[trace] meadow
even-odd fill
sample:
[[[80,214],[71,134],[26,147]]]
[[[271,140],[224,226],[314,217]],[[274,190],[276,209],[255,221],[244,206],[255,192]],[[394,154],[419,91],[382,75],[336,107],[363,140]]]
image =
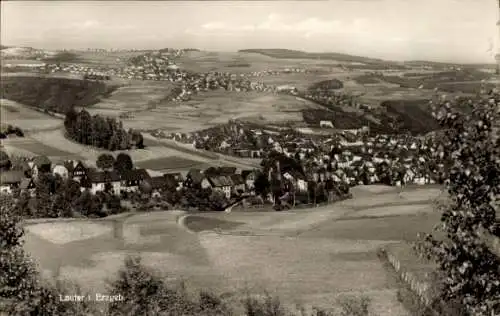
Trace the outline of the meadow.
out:
[[[184,169],[186,170],[192,168],[198,168],[204,164],[199,161],[190,160],[184,157],[174,156],[167,156],[169,157],[164,157],[152,159],[141,161],[136,164],[137,167],[142,168],[149,169],[157,171],[170,170],[175,170]]]
[[[0,99],[0,113],[1,123],[6,125],[9,124],[19,127],[25,132],[30,131],[35,131],[54,128],[62,125],[62,120],[50,116],[46,114],[27,107],[14,101],[4,99]]]
[[[182,103],[162,102],[153,109],[134,113],[132,118],[123,120],[125,126],[140,129],[147,127],[151,129],[164,127],[176,132],[190,132],[226,123],[231,119],[239,119],[251,121],[258,123],[264,123],[292,121],[301,122],[302,118],[301,109],[320,108],[320,106],[313,103],[290,96],[277,95],[272,93],[248,92],[231,92],[219,90],[204,92],[194,96],[190,100]]]
[[[331,60],[326,61],[317,59],[279,59],[257,53],[247,52],[215,52],[193,51],[184,54],[176,59],[176,63],[183,69],[195,72],[203,72],[216,71],[229,72],[238,74],[242,73],[259,72],[267,70],[284,70],[287,68],[306,68],[320,70],[326,70],[346,62]]]
[[[406,201],[411,204],[415,202],[428,203],[437,195],[434,189],[407,189],[402,199],[397,193],[397,189],[389,188],[384,193],[370,192],[370,186],[354,190],[354,199],[322,207],[281,212],[235,211],[228,213],[208,213],[190,214],[172,211],[137,214],[122,220],[98,220],[67,222],[60,224],[30,224],[25,247],[35,258],[46,275],[56,275],[79,282],[87,288],[99,291],[122,265],[124,257],[129,254],[140,254],[145,264],[160,272],[170,282],[185,280],[189,290],[210,288],[219,293],[234,292],[236,299],[247,291],[251,293],[266,291],[280,296],[286,306],[293,306],[297,303],[312,304],[322,307],[334,306],[338,297],[347,294],[364,294],[372,299],[374,312],[380,315],[408,315],[397,299],[397,283],[376,255],[379,247],[396,247],[404,240],[413,240],[419,231],[429,232],[438,220],[430,210],[419,215],[419,209],[411,206],[388,207],[382,211],[381,202],[390,205]],[[82,230],[72,238],[61,239],[66,233],[76,229]],[[413,257],[403,249],[399,253],[404,261]],[[370,209],[372,218],[363,218]],[[379,200],[370,202],[375,195]],[[364,208],[353,209],[356,204]]]

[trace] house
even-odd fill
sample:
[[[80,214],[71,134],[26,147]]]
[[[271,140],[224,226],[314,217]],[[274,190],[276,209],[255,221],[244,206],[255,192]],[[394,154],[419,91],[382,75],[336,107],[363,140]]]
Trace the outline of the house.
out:
[[[108,191],[114,194],[119,194],[121,187],[120,175],[115,171],[96,171],[92,172],[89,172],[84,181],[85,187],[89,188],[92,193],[94,194],[99,191]]]
[[[230,176],[230,178],[233,184],[233,192],[237,193],[240,192],[245,192],[246,188],[245,181],[242,175],[240,174],[234,174]]]
[[[334,128],[333,123],[330,121],[321,120],[320,123],[320,127],[323,128]]]
[[[31,168],[32,166],[32,174],[35,179],[37,177],[39,173],[47,173],[51,171],[51,161],[45,156],[38,156],[33,158]]]
[[[235,167],[230,167],[224,166],[226,167],[220,167],[219,170],[219,175],[226,176],[230,176],[237,173],[237,168]]]
[[[231,196],[232,187],[233,185],[229,177],[225,176],[210,176],[212,177],[207,177],[206,179],[209,183],[211,188],[215,190],[218,190],[224,193],[227,199],[228,197],[228,200]]]
[[[74,166],[71,172],[70,171],[70,176],[73,180],[78,181],[87,176],[88,171],[88,167],[82,162],[80,161],[72,163]]]
[[[306,177],[299,173],[300,172],[291,171],[283,174],[283,176],[294,184],[297,191],[303,192],[307,191],[307,186],[308,188]]]
[[[61,176],[63,179],[67,179],[69,176],[69,171],[65,166],[61,164],[56,164],[58,165],[53,165],[51,169],[52,169],[52,174]]]
[[[190,169],[183,184],[186,187],[190,188],[197,187],[201,187],[201,185],[204,179],[205,179],[205,175],[202,173],[200,169],[198,169],[192,168],[194,169]]]
[[[159,192],[167,188],[167,184],[168,182],[166,177],[162,176],[153,176],[155,177],[151,177],[147,180],[146,181],[151,185],[152,195],[155,196],[159,195]]]
[[[19,189],[27,192],[31,194],[29,195],[33,195],[35,191],[36,187],[34,180],[31,178],[23,178],[19,186]]]
[[[181,173],[170,173],[162,175],[166,178],[166,179],[168,187],[171,188],[175,189],[180,188],[183,186],[185,180],[184,179]]]
[[[180,187],[180,185],[172,174],[164,174],[163,177],[165,182],[164,183],[164,188],[169,191],[171,191],[178,190]]]
[[[147,181],[151,178],[145,169],[131,169],[133,170],[128,170],[123,172],[121,176],[121,190],[126,192],[137,191],[140,183],[142,181]]]
[[[245,182],[246,190],[249,191],[253,191],[255,187],[255,181],[257,177],[257,172],[254,170],[242,170],[241,175],[243,178]]]
[[[16,161],[18,162],[13,162],[11,169],[12,170],[22,171],[25,177],[31,177],[32,172],[32,168],[29,165],[27,161]]]
[[[10,170],[8,171],[4,171],[0,173],[0,192],[5,193],[11,193],[13,189],[18,188],[21,182],[24,177],[24,173],[22,171],[14,170]]]

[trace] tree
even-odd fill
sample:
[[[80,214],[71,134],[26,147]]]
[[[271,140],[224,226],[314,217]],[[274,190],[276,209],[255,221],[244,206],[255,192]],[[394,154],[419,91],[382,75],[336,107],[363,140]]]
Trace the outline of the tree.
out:
[[[141,181],[139,185],[139,189],[142,194],[147,196],[151,195],[152,191],[152,187],[150,183],[147,181]]]
[[[223,211],[227,205],[228,203],[227,199],[224,193],[218,190],[212,190],[209,197],[208,197],[210,208],[211,210],[218,211]]]
[[[135,147],[139,149],[143,149],[144,147],[144,139],[142,134],[138,131],[132,130],[133,129],[129,130],[130,139],[132,143]]]
[[[261,196],[262,198],[266,199],[270,191],[270,183],[266,174],[259,172],[254,182],[255,192],[256,194]]]
[[[10,159],[8,155],[4,151],[0,151],[0,171],[7,171],[11,168],[12,164]]]
[[[477,316],[498,315],[500,308],[500,258],[493,253],[479,233],[484,230],[492,234],[498,234],[495,227],[499,224],[495,220],[500,198],[500,148],[498,124],[500,111],[500,95],[490,95],[489,98],[477,100],[473,112],[467,116],[454,110],[451,103],[438,103],[434,108],[434,115],[446,130],[443,136],[447,151],[452,153],[453,163],[446,186],[450,198],[447,205],[442,205],[441,229],[446,233],[447,238],[439,239],[430,234],[424,238],[417,248],[425,256],[436,261],[443,276],[443,288],[440,298],[446,302],[458,302],[468,314]]]
[[[131,158],[128,154],[124,153],[119,153],[116,158],[115,165],[114,163],[114,168],[117,172],[121,173],[128,170],[132,170],[134,166]]]
[[[110,154],[102,154],[97,158],[96,165],[97,167],[103,170],[108,170],[114,167],[115,161],[114,157]]]

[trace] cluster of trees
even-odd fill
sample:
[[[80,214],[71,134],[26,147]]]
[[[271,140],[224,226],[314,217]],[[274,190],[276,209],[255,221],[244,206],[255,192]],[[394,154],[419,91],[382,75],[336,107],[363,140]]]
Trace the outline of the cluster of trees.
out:
[[[107,149],[112,151],[117,150],[125,150],[134,147],[141,149],[144,148],[144,141],[141,133],[133,130],[126,131],[123,127],[122,122],[114,118],[104,117],[97,115],[91,116],[88,111],[84,110],[78,112],[71,108],[66,114],[64,124],[66,131],[66,135],[71,139],[79,143]]]
[[[126,209],[122,207],[120,198],[112,194],[105,192],[97,192],[95,195],[87,190],[81,191],[81,187],[80,183],[71,179],[64,179],[59,176],[48,173],[42,173],[37,177],[33,195],[26,191],[20,192],[15,190],[13,196],[15,198],[14,213],[25,218],[47,218],[70,217],[104,217],[111,214],[121,213]]]
[[[24,133],[21,128],[17,127],[18,126],[13,126],[9,124],[9,125],[6,126],[4,130],[3,126],[2,129],[0,131],[0,139],[4,139],[13,134],[19,137],[24,137]]]
[[[12,164],[11,160],[7,153],[4,151],[0,151],[0,172],[3,171],[7,171],[11,168]]]
[[[429,106],[429,100],[425,99],[413,100],[406,100],[388,100],[381,102],[380,106],[386,109],[386,115],[381,116],[382,120],[382,124],[391,124],[394,126],[394,130],[400,132],[400,133],[409,132],[414,135],[423,134],[441,129],[438,123],[432,116]]]
[[[254,183],[256,194],[260,196],[264,199],[270,194],[272,195],[278,208],[281,204],[280,197],[285,196],[288,192],[288,196],[284,201],[290,204],[296,205],[297,203],[308,204],[312,203],[314,204],[329,201],[329,192],[334,193],[335,198],[341,199],[349,196],[349,186],[343,184],[339,186],[334,183],[331,179],[313,181],[312,177],[301,163],[298,157],[289,157],[281,153],[272,150],[267,157],[261,161],[262,172],[259,172]],[[307,191],[303,194],[299,194],[294,184],[281,175],[288,172],[293,175],[301,175],[307,182]],[[277,169],[277,163],[279,163],[280,173]],[[271,177],[268,176],[270,171]]]
[[[309,92],[324,93],[328,93],[334,90],[343,88],[343,82],[337,79],[332,79],[330,80],[326,80],[314,83],[308,89]]]
[[[85,74],[83,77],[84,80],[109,80],[112,78],[108,75],[92,74]]]
[[[2,77],[1,98],[12,100],[26,105],[44,109],[50,111],[64,114],[75,106],[78,107],[84,107],[98,103],[100,99],[107,96],[117,88],[101,82],[63,78],[38,77],[20,76]]]

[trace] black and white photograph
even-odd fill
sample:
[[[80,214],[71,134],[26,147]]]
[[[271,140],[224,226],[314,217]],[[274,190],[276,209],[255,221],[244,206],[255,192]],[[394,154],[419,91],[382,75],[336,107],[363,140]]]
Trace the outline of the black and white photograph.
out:
[[[92,1],[0,1],[0,316],[496,316],[500,316],[500,0],[432,0]]]

